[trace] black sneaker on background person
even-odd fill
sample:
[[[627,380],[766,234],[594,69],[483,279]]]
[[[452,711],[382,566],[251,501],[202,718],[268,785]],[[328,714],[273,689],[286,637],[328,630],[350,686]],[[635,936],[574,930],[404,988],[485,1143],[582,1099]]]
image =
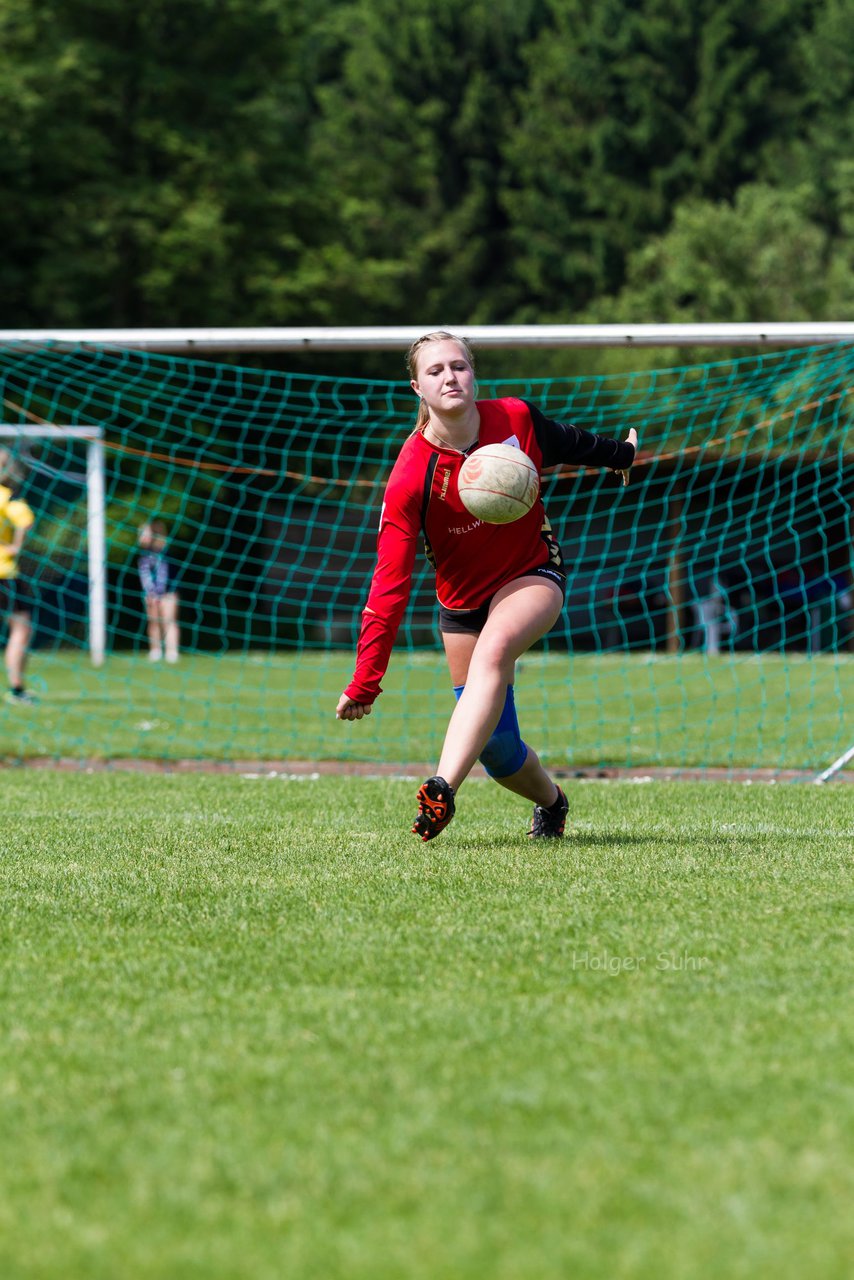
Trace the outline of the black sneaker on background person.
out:
[[[423,842],[430,840],[437,836],[450,822],[455,814],[454,793],[453,788],[441,777],[435,776],[423,783],[417,794],[419,812],[411,829],[413,833],[420,836]]]
[[[533,812],[532,825],[527,834],[532,838],[558,838],[563,837],[568,809],[568,801],[563,791],[558,787],[558,797],[551,807],[535,806]]]
[[[36,705],[38,701],[36,697],[25,689],[20,688],[9,689],[4,696],[4,701],[9,704],[28,705]]]

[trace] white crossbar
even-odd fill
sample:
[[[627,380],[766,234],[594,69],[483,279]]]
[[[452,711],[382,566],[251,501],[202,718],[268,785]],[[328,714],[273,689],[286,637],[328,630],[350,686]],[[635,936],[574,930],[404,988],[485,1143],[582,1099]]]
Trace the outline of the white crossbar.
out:
[[[481,348],[507,348],[721,346],[803,346],[854,341],[854,322],[824,321],[812,322],[604,325],[478,325],[438,323],[433,325],[393,327],[225,328],[153,328],[0,330],[0,344],[111,346],[177,353],[198,353],[303,350],[379,350],[404,349],[426,332],[443,328],[461,334]]]

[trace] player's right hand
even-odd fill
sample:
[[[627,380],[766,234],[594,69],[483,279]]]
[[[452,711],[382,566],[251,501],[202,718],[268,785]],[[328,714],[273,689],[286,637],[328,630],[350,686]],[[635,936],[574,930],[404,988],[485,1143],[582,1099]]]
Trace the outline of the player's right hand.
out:
[[[342,693],[336,709],[336,718],[349,721],[358,720],[371,713],[372,707],[368,705],[357,702],[349,698],[346,694]]]

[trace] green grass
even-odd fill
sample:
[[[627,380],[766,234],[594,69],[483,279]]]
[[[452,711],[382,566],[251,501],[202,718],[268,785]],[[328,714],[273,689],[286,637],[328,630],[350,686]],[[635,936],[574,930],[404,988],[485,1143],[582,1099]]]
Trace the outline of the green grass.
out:
[[[572,838],[532,845],[523,836],[527,807],[487,782],[467,785],[451,828],[427,847],[408,835],[412,782],[4,771],[6,825],[3,862],[0,1071],[5,1157],[0,1168],[0,1272],[6,1280],[147,1278],[375,1280],[516,1280],[848,1278],[854,1249],[851,902],[854,829],[849,786],[583,783],[571,786]]]
[[[33,688],[43,699],[36,709],[0,706],[0,758],[74,757],[122,757],[243,759],[353,759],[391,762],[436,759],[453,702],[443,658],[429,651],[396,653],[374,715],[357,725],[336,722],[333,708],[353,669],[350,652],[224,656],[186,655],[178,667],[152,667],[143,656],[119,654],[96,672],[81,652],[36,653],[31,664]],[[844,712],[854,692],[854,655],[737,655],[712,658],[694,653],[675,658],[644,653],[573,656],[534,654],[523,659],[516,682],[523,733],[553,766],[644,766],[809,769],[819,772],[852,744]]]

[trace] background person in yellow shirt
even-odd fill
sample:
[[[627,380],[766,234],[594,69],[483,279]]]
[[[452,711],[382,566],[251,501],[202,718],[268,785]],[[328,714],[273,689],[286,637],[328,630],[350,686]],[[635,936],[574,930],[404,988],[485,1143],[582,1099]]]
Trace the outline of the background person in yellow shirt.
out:
[[[34,523],[34,515],[28,504],[14,495],[23,477],[22,469],[9,450],[0,447],[0,611],[8,618],[8,637],[5,652],[5,661],[10,687],[5,696],[7,703],[32,704],[37,700],[24,688],[24,672],[32,631],[33,594],[29,584],[18,574],[18,557],[28,531]]]

